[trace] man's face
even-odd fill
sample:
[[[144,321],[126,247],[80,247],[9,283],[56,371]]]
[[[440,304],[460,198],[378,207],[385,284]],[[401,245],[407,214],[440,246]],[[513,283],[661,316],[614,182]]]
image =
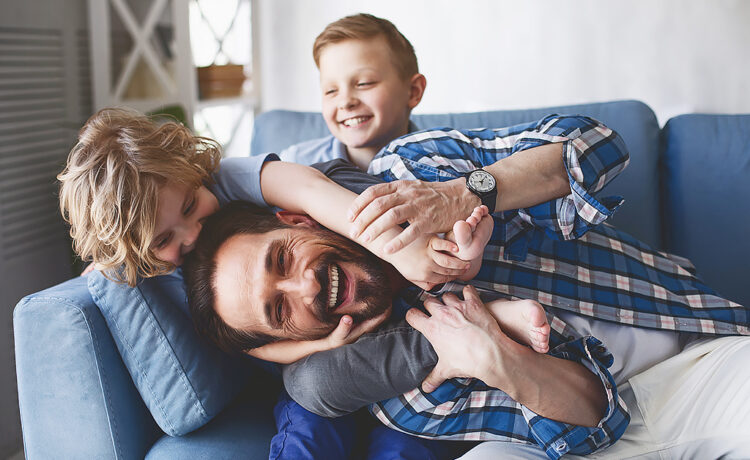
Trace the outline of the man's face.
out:
[[[336,327],[342,315],[350,315],[357,323],[385,312],[390,308],[392,296],[382,262],[358,245],[325,229],[312,228],[309,224],[298,224],[292,227],[276,230],[263,234],[234,235],[222,245],[216,255],[216,276],[214,285],[216,313],[231,327],[242,330],[263,333],[282,339],[309,340],[324,337]]]

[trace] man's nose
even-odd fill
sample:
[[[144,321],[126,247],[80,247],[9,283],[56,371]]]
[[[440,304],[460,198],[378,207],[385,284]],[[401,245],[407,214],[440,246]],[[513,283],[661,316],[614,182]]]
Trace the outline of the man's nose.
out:
[[[309,268],[304,270],[299,274],[282,279],[279,283],[278,288],[292,298],[298,298],[306,305],[310,305],[314,303],[316,296],[320,293],[321,287],[315,277],[315,272]]]

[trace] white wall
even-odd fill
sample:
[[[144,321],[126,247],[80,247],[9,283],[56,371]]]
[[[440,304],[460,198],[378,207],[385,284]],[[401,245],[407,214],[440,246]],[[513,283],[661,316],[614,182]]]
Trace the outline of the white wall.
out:
[[[416,113],[523,108],[632,98],[642,100],[654,109],[662,124],[672,115],[691,112],[750,113],[750,0],[563,0],[553,1],[531,0],[257,0],[255,13],[258,37],[262,109],[319,110],[318,74],[311,56],[312,42],[326,24],[348,14],[366,12],[390,19],[414,45],[422,72],[428,77],[427,92]]]

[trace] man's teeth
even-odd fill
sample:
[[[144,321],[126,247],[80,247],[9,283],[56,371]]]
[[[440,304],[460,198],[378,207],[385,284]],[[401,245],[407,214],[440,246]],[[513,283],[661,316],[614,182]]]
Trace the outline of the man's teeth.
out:
[[[329,299],[329,303],[328,305],[329,309],[334,307],[336,303],[338,291],[339,281],[338,269],[335,265],[331,267],[331,290]]]
[[[343,121],[343,124],[348,127],[351,127],[356,126],[362,123],[368,119],[368,117],[355,117]]]

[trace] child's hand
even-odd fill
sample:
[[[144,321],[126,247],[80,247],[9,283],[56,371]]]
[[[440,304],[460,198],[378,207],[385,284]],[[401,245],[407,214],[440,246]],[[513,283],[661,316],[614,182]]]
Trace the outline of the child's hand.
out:
[[[390,315],[390,310],[380,315],[353,326],[351,317],[347,315],[342,316],[336,328],[327,336],[320,339],[307,341],[285,340],[271,343],[245,352],[249,355],[267,361],[285,364],[290,364],[313,353],[331,349],[354,342],[362,335],[374,329],[384,321]]]
[[[391,264],[408,280],[419,287],[429,290],[437,284],[448,282],[464,274],[470,266],[468,262],[461,260],[450,254],[457,246],[451,242],[435,238],[431,235],[422,235],[414,242],[393,254],[383,257]]]

